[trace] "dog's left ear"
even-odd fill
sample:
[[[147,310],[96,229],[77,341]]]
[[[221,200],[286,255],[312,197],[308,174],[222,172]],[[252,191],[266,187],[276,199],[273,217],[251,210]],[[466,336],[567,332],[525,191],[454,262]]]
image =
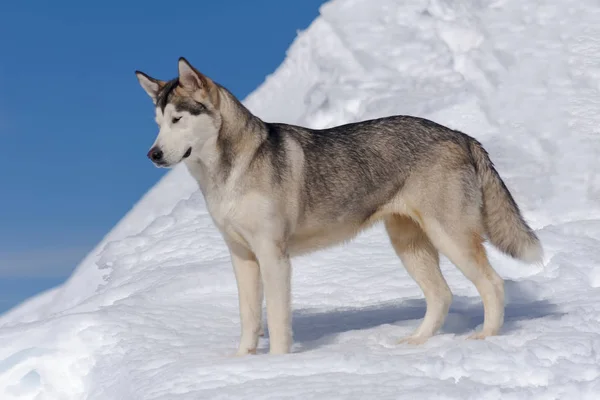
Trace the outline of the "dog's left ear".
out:
[[[164,86],[165,82],[152,78],[146,74],[140,71],[134,71],[142,87],[152,99],[155,104],[156,104],[158,94],[161,88]]]
[[[179,78],[179,83],[186,89],[190,91],[202,90],[209,91],[210,89],[210,80],[205,76],[198,71],[184,58],[180,57],[178,62]]]

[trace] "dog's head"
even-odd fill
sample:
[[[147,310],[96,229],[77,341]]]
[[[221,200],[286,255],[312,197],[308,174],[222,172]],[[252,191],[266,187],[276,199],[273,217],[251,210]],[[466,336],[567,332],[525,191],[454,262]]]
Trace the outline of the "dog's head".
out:
[[[171,167],[199,151],[204,143],[212,136],[217,135],[221,127],[221,118],[219,110],[219,93],[218,86],[211,80],[199,72],[186,60],[182,56],[178,63],[179,76],[171,81],[163,81],[152,78],[140,71],[136,71],[136,75],[142,87],[152,99],[155,105],[156,116],[155,120],[160,129],[157,137],[147,155],[157,167]]]

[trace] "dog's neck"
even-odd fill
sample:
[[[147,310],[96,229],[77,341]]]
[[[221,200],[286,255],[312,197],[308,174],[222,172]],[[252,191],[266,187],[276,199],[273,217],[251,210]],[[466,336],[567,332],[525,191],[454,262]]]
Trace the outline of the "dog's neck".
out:
[[[264,122],[254,115],[232,94],[225,88],[219,86],[219,113],[221,117],[221,126],[217,135],[208,139],[203,145],[198,157],[185,161],[188,169],[198,182],[204,194],[215,187],[222,187],[236,181],[245,170],[252,159],[256,150],[264,139],[260,136],[264,126]]]
[[[254,115],[231,93],[223,87],[219,87],[219,110],[222,119],[221,128],[219,134],[220,137],[237,137],[238,141],[243,140],[249,130],[253,130],[255,127],[254,125],[258,122],[262,123],[259,118]]]

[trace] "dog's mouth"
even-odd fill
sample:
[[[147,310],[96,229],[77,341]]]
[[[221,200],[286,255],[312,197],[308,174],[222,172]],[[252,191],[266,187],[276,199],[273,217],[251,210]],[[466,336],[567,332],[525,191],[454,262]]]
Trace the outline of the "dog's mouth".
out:
[[[192,149],[190,146],[184,154],[182,160],[188,158],[191,154]]]

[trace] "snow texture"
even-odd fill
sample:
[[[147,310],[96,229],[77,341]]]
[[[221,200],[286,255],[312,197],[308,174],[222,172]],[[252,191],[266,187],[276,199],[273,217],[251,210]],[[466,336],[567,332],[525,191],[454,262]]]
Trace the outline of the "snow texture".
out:
[[[268,356],[268,337],[261,339],[258,356],[234,357],[239,333],[236,285],[226,248],[208,215],[202,197],[185,169],[179,166],[156,185],[79,266],[66,283],[19,306],[0,319],[0,399],[297,399],[600,399],[600,29],[600,4],[594,0],[409,0],[405,1],[335,0],[323,5],[320,17],[294,41],[283,64],[244,103],[263,119],[321,127],[393,114],[408,114],[429,118],[482,140],[526,217],[541,238],[545,252],[543,266],[527,266],[489,249],[492,266],[506,279],[506,322],[500,336],[478,342],[464,339],[483,322],[483,309],[474,286],[443,257],[441,267],[456,297],[441,333],[422,346],[399,345],[396,341],[419,325],[426,309],[421,291],[402,267],[380,225],[360,235],[354,242],[293,260],[294,354]]]

